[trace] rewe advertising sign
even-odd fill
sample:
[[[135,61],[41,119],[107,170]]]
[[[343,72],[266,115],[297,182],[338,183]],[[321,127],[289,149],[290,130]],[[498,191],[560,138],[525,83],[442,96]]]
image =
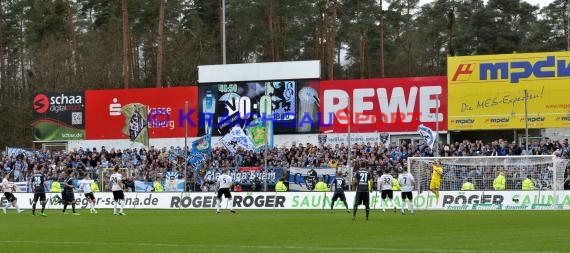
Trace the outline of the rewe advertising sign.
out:
[[[421,124],[435,130],[437,128],[441,131],[447,130],[447,81],[445,75],[435,77],[399,78],[326,81],[320,82],[320,93],[321,101],[320,111],[322,116],[320,127],[320,133],[346,133],[348,129],[348,122],[352,119],[350,127],[351,132],[416,132]]]

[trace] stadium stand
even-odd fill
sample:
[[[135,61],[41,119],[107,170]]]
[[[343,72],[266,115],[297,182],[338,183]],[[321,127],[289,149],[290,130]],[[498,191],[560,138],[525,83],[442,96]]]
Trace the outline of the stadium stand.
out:
[[[206,156],[204,163],[199,169],[184,171],[185,154],[182,147],[171,147],[140,149],[127,149],[123,150],[103,147],[95,148],[82,148],[70,151],[58,151],[39,150],[32,152],[32,156],[22,153],[2,157],[0,164],[3,173],[12,172],[14,182],[27,182],[32,175],[32,169],[39,164],[43,165],[45,175],[51,180],[62,180],[65,167],[71,167],[81,174],[92,173],[92,178],[98,180],[102,174],[105,178],[104,168],[111,168],[117,165],[130,171],[129,179],[150,182],[154,181],[158,177],[173,176],[179,179],[186,179],[188,190],[200,191],[202,184],[212,182],[203,182],[197,185],[196,177],[211,169],[229,167],[260,167],[264,164],[263,153],[239,150],[234,156],[222,147],[213,148],[211,155]],[[527,154],[532,155],[550,155],[554,154],[564,159],[570,159],[570,152],[567,139],[556,141],[550,140],[534,141],[529,144],[529,153],[524,152],[526,147],[503,139],[499,139],[488,143],[478,140],[474,142],[466,140],[439,147],[441,157],[467,156],[511,156]],[[268,153],[268,167],[279,167],[283,168],[296,167],[334,168],[347,165],[348,148],[345,144],[329,145],[314,145],[308,144],[295,144],[290,147],[278,147],[271,149]],[[408,157],[431,157],[436,155],[428,146],[405,143],[385,145],[381,143],[353,143],[351,156],[352,164],[358,164],[363,161],[373,168],[389,167],[396,173],[406,166]],[[566,171],[565,177],[570,173]]]

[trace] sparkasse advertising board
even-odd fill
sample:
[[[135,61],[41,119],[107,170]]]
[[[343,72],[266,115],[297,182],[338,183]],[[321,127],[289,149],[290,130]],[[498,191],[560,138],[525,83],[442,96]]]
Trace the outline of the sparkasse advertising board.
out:
[[[570,52],[549,52],[543,53],[509,54],[453,57],[448,57],[448,68],[449,102],[448,106],[449,120],[449,130],[521,129],[525,127],[525,100],[528,107],[528,115],[526,119],[529,128],[560,128],[570,126],[570,103],[567,98],[568,86],[570,79]]]
[[[115,139],[125,139],[128,137],[122,130],[128,122],[126,122],[126,118],[122,113],[122,108],[129,104],[139,103],[145,105],[148,113],[151,117],[144,117],[148,124],[148,133],[150,138],[177,138],[184,137],[185,133],[184,121],[188,123],[188,136],[193,137],[197,136],[198,108],[196,100],[198,96],[198,88],[191,87],[154,88],[132,89],[96,90],[86,90],[86,140]],[[188,112],[185,114],[185,104],[188,100]],[[152,123],[158,121],[159,125]],[[190,123],[196,124],[192,127]]]
[[[398,78],[321,81],[320,86],[321,107],[320,133],[347,133],[350,111],[352,115],[351,132],[416,132],[420,124],[442,131],[447,131],[447,78],[443,76],[436,76],[432,77]]]

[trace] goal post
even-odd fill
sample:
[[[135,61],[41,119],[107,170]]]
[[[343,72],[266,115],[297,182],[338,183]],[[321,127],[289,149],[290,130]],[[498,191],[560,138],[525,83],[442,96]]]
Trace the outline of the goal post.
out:
[[[462,198],[457,196],[465,196],[475,192],[479,195],[475,204],[482,205],[478,202],[484,202],[484,196],[495,196],[502,201],[491,201],[487,203],[496,204],[491,208],[504,209],[504,204],[521,205],[520,209],[560,209],[570,209],[570,197],[563,190],[563,185],[565,173],[569,160],[559,158],[555,156],[466,156],[462,157],[408,157],[408,170],[416,179],[416,190],[429,193],[434,161],[440,161],[443,171],[440,182],[440,192],[452,192],[445,196],[443,207],[450,202],[454,196],[453,204],[465,202],[472,204],[467,197]],[[494,186],[494,182],[500,174],[504,175],[504,180],[497,180],[498,184]],[[532,184],[527,183],[529,175]],[[476,207],[469,206],[470,210]]]

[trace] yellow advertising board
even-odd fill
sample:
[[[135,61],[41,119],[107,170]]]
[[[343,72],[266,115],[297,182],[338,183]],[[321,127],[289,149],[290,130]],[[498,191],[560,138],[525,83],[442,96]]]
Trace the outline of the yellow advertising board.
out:
[[[525,129],[525,103],[528,109],[528,128],[559,128],[570,127],[570,52],[552,52],[548,53],[536,53],[448,57],[448,130]]]

